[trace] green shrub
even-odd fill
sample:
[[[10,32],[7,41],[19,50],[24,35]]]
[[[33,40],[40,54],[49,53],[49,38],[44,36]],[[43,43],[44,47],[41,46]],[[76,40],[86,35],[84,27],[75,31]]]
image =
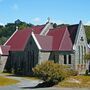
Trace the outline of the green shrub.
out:
[[[47,82],[48,81],[55,82],[56,83],[63,80],[65,78],[69,75],[68,72],[67,66],[62,65],[55,63],[51,61],[48,61],[44,62],[39,65],[38,65],[34,68],[33,69],[34,74],[37,78],[38,77],[43,80]]]
[[[67,74],[69,75],[67,76],[77,76],[78,75],[78,71],[71,69],[69,69]]]

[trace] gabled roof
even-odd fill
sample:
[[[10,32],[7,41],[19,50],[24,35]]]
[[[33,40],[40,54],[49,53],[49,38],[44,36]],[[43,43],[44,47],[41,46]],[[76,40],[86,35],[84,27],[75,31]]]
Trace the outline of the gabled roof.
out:
[[[52,45],[53,48],[51,49],[55,50],[59,50],[60,44],[64,34],[66,28],[64,27],[62,28],[55,28],[50,30],[47,35],[53,36],[53,47]]]
[[[23,30],[16,31],[14,35],[10,38],[11,39],[7,41],[5,45],[10,45],[10,51],[22,51],[24,50],[27,43],[32,33],[32,30],[34,34],[33,35],[33,36],[36,41],[38,46],[40,47],[38,48],[44,51],[68,51],[72,50],[72,44],[71,40],[69,36],[69,33],[66,26],[52,29],[50,29],[46,36],[44,36],[40,35],[40,33],[45,26],[46,25],[42,25],[38,26],[34,26],[31,28],[27,28]]]
[[[44,51],[51,51],[52,49],[53,37],[51,36],[44,36],[37,34],[35,34],[35,36],[38,42],[41,47],[41,50]]]
[[[10,51],[23,51],[31,34],[32,30],[34,33],[40,34],[41,30],[43,29],[45,25],[40,25],[42,26],[34,26],[31,28],[27,28],[22,30],[18,30],[12,37],[13,38],[9,38],[11,39],[7,42],[6,43],[5,45],[10,45],[11,46]]]
[[[50,30],[47,35],[53,36],[53,40],[52,49],[53,51],[57,50],[55,51],[68,51],[72,50],[72,44],[71,40],[69,36],[69,33],[66,26],[63,27],[57,28],[55,28]],[[69,43],[68,41],[69,39]],[[66,37],[67,37],[67,38],[66,39]],[[64,40],[65,40],[65,41],[64,42]],[[66,47],[66,45],[67,45],[67,46]]]
[[[74,24],[76,25],[72,25],[68,26],[68,31],[69,31],[72,42],[74,44],[77,32],[79,24]]]
[[[3,55],[8,55],[9,54],[10,46],[6,46],[0,45],[0,54]]]

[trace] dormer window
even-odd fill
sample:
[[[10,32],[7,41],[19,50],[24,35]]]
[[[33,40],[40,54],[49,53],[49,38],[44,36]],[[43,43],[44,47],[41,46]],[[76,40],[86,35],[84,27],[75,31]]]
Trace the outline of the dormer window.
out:
[[[82,36],[80,40],[83,41],[84,41],[83,37]]]

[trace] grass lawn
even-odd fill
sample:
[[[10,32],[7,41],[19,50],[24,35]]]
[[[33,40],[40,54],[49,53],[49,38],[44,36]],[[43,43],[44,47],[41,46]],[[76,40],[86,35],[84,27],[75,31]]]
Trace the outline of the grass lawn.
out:
[[[0,86],[5,86],[18,83],[20,81],[16,80],[15,80],[3,77],[4,76],[0,76]]]
[[[58,84],[59,87],[73,87],[84,88],[82,87],[90,88],[90,76],[74,76],[70,77],[66,79]]]

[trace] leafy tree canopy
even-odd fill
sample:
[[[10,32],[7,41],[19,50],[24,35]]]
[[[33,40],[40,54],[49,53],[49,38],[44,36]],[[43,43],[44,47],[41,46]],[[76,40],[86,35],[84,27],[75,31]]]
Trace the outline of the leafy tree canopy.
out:
[[[21,29],[33,26],[33,24],[29,23],[23,22],[18,19],[19,20],[17,20],[13,23],[8,23],[4,26],[0,25],[0,44],[4,44],[7,39],[13,34],[16,29],[16,26],[20,27],[19,28],[20,31]]]
[[[84,58],[86,59],[84,60],[90,60],[90,53],[86,53],[88,54],[85,54]]]

